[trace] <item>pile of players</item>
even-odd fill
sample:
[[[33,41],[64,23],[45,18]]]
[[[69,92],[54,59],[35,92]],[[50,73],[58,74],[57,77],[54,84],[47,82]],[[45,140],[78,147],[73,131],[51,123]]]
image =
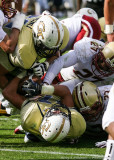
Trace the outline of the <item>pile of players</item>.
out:
[[[0,87],[2,90],[2,94],[12,105],[20,110],[22,128],[27,132],[35,136],[34,139],[46,141],[53,143],[68,139],[77,139],[85,132],[96,132],[96,134],[102,134],[109,124],[111,122],[113,122],[112,117],[107,121],[107,114],[112,115],[113,111],[107,106],[114,102],[113,98],[109,98],[108,93],[114,94],[114,90],[112,85],[114,80],[114,42],[105,43],[105,41],[101,39],[101,29],[97,15],[92,9],[88,8],[83,9],[70,18],[67,18],[60,21],[45,10],[40,16],[35,16],[31,15],[26,17],[21,11],[21,2],[10,0],[0,0],[0,8],[1,6],[0,15],[0,66]],[[8,110],[1,102],[1,108],[0,110],[1,114],[8,114]],[[113,157],[114,147],[109,157]],[[10,6],[15,4],[15,10]],[[93,126],[97,126],[95,130],[93,130]],[[113,139],[110,143],[114,145]],[[103,130],[102,127],[102,117],[103,119]],[[108,113],[104,111],[109,109]]]

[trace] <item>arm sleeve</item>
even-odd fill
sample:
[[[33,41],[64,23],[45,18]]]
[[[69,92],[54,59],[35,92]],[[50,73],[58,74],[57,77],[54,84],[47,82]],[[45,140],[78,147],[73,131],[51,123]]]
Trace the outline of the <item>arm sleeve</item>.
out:
[[[78,83],[82,82],[83,81],[77,78],[75,79],[70,80],[60,83],[60,85],[63,85],[68,87],[71,93],[72,94],[75,87]]]
[[[6,35],[6,34],[3,30],[1,26],[0,27],[0,42],[3,40]]]
[[[77,53],[73,50],[70,51],[57,59],[58,60],[55,60],[53,64],[51,64],[48,70],[44,79],[44,83],[46,83],[51,84],[53,80],[63,67],[64,68],[65,68],[73,65],[77,63],[78,61],[76,54]]]

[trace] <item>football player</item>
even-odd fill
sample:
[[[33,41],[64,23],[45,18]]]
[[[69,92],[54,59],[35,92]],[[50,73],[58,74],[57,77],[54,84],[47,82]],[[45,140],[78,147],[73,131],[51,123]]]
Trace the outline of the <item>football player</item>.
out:
[[[13,52],[17,43],[19,34],[22,27],[24,23],[25,15],[21,13],[20,14],[22,7],[22,0],[18,1],[20,2],[13,0],[0,0],[0,49],[1,47],[0,52],[3,50],[5,53],[4,54]],[[8,101],[5,100],[2,105],[0,101],[0,114],[5,115],[7,115],[7,112],[9,116],[9,111],[8,112],[5,110],[8,110],[4,108],[4,104],[6,108],[7,105],[8,107]],[[5,33],[6,29],[5,30],[4,25],[10,22],[11,21],[12,21],[12,25],[11,32],[10,34],[6,32]],[[15,5],[15,8],[12,8],[12,3],[16,4]],[[3,69],[2,66],[0,68],[1,72],[5,72],[1,69]],[[0,96],[3,97],[1,94]],[[1,78],[3,78],[2,76]],[[7,109],[9,110],[9,108]],[[2,99],[3,101],[3,98]]]
[[[18,1],[10,0],[0,0],[0,46],[4,51],[5,52],[9,53],[13,52],[17,43],[19,34],[22,27],[24,23],[25,15],[19,12],[17,14],[17,10],[13,8],[11,4],[14,3],[18,3]],[[10,34],[9,36],[4,30],[3,27],[4,23],[5,24],[9,22],[10,22],[10,18],[13,23],[12,26],[12,30]],[[17,6],[17,8],[20,12],[22,5],[21,7],[22,0],[21,0]],[[15,18],[12,18],[13,17]]]
[[[48,58],[52,55],[57,51],[60,46],[62,41],[63,41],[63,34],[64,32],[63,27],[61,24],[55,17],[51,16],[42,16],[41,18],[38,16],[28,16],[26,20],[25,18],[24,25],[21,32],[20,31],[18,42],[15,51],[11,54],[10,52],[9,56],[6,55],[3,50],[0,50],[1,54],[0,61],[0,88],[3,89],[7,85],[9,81],[5,74],[7,74],[12,71],[18,67],[19,69],[19,67],[23,69],[30,69],[31,72],[32,69],[36,72],[35,73],[40,69],[40,73],[41,72],[45,71],[48,67],[48,66],[49,58],[48,61],[48,62],[44,62],[43,64],[38,63],[38,61],[42,58]],[[52,50],[48,50],[51,45],[52,44],[53,45],[53,49]],[[45,46],[43,46],[43,43],[45,43]],[[56,56],[52,56],[55,58],[56,58]],[[9,23],[7,26],[4,27],[8,27]],[[40,68],[39,69],[39,64],[40,64]],[[17,24],[18,26],[20,25],[18,24]],[[51,27],[51,29],[48,28]],[[34,23],[34,27],[33,25]],[[41,40],[42,38],[42,42]]]
[[[5,98],[6,98],[16,107],[20,109],[21,111],[21,123],[24,130],[33,134],[33,135],[43,137],[43,139],[49,142],[54,143],[61,141],[64,138],[78,138],[85,132],[86,126],[85,120],[81,114],[73,108],[74,106],[72,96],[69,90],[65,85],[45,86],[43,87],[42,91],[42,95],[38,95],[40,90],[40,80],[38,77],[34,76],[30,77],[25,77],[20,81],[21,80],[17,77],[14,79],[12,81],[5,89],[3,93],[4,93]],[[27,89],[24,85],[28,85],[29,83],[28,90],[34,95],[35,91],[36,91],[38,96],[36,97],[32,97],[31,96],[26,89]],[[21,95],[25,95],[32,98],[25,98],[27,97]],[[48,92],[47,92],[46,87],[48,87]],[[45,93],[48,93],[48,95],[45,95]],[[32,86],[33,88],[29,87]],[[15,98],[16,95],[16,100]]]
[[[102,42],[101,41],[86,37],[83,38],[83,39],[77,42],[74,46],[74,50],[72,50],[60,57],[56,60],[54,62],[49,68],[44,79],[44,83],[51,84],[53,80],[59,72],[58,78],[57,76],[58,81],[63,81],[71,79],[76,78],[83,80],[86,80],[94,82],[98,85],[102,85],[99,82],[103,83],[104,82],[108,81],[109,79],[113,80],[114,76],[113,77],[114,69],[114,42],[111,42],[106,45]]]
[[[103,120],[102,123],[103,129],[107,132],[109,136],[108,137],[106,149],[104,160],[113,160],[114,156],[114,115],[113,117],[114,109],[114,84],[113,84],[110,91],[109,96],[109,100],[107,106],[107,108],[103,116]]]
[[[86,121],[87,127],[87,133],[95,136],[99,135],[99,136],[103,134],[104,130],[103,132],[102,125],[102,121],[103,115],[107,107],[108,102],[109,98],[109,92],[112,86],[113,85],[105,85],[97,87],[93,82],[88,81],[85,81],[78,83],[74,89],[72,94],[73,96],[74,103],[75,105],[78,109],[81,114],[82,114]]]
[[[12,71],[17,67],[19,67],[23,69],[30,69],[34,68],[35,71],[39,70],[38,65],[39,65],[38,61],[43,58],[48,58],[53,55],[54,55],[55,51],[57,51],[60,46],[63,39],[63,35],[64,31],[62,26],[61,24],[55,17],[51,16],[46,16],[46,15],[41,17],[37,16],[28,16],[25,20],[23,27],[19,35],[18,43],[14,52],[15,53],[9,54],[9,58],[1,49],[0,68],[0,87],[3,89],[6,85],[8,82],[8,81],[4,75]],[[49,64],[48,62],[44,62],[44,63],[40,65],[40,70],[43,71],[47,68],[48,68]],[[51,52],[49,49],[49,48],[52,43],[53,46],[53,48]],[[45,42],[46,44],[47,45],[43,47],[43,43]],[[55,35],[55,39],[53,39],[53,34]],[[49,51],[47,55],[47,50]],[[48,28],[51,27],[51,29]],[[42,43],[41,41],[42,38]]]

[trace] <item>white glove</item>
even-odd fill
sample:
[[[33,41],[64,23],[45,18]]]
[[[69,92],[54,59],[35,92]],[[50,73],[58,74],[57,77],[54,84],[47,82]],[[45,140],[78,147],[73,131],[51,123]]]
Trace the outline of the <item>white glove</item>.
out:
[[[12,28],[16,28],[20,30],[21,30],[24,24],[25,16],[25,14],[19,12],[14,16],[15,17],[10,20],[13,22]]]
[[[47,62],[39,63],[35,62],[31,68],[33,70],[34,74],[40,77],[42,77],[47,70],[49,66],[49,63]]]
[[[95,145],[96,147],[101,148],[105,148],[106,146],[107,141],[103,141],[99,142],[96,142]]]

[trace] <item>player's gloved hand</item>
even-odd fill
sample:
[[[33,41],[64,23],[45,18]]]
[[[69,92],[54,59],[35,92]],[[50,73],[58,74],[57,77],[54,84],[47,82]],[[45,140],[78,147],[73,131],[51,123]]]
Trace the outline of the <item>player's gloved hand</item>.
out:
[[[22,86],[22,90],[24,91],[25,95],[25,97],[30,98],[31,98],[40,94],[41,94],[42,84],[39,84],[33,81],[32,78],[28,78],[30,79],[26,80]]]
[[[19,12],[14,16],[15,17],[11,19],[11,22],[13,22],[12,27],[12,28],[16,28],[20,30],[21,30],[24,24],[25,16],[25,14]]]
[[[33,73],[38,76],[41,77],[42,77],[47,70],[49,66],[49,63],[48,62],[38,63],[36,62],[32,65],[31,70],[33,70]]]
[[[103,141],[99,142],[96,142],[95,145],[96,147],[101,148],[105,148],[106,146],[107,141]]]

